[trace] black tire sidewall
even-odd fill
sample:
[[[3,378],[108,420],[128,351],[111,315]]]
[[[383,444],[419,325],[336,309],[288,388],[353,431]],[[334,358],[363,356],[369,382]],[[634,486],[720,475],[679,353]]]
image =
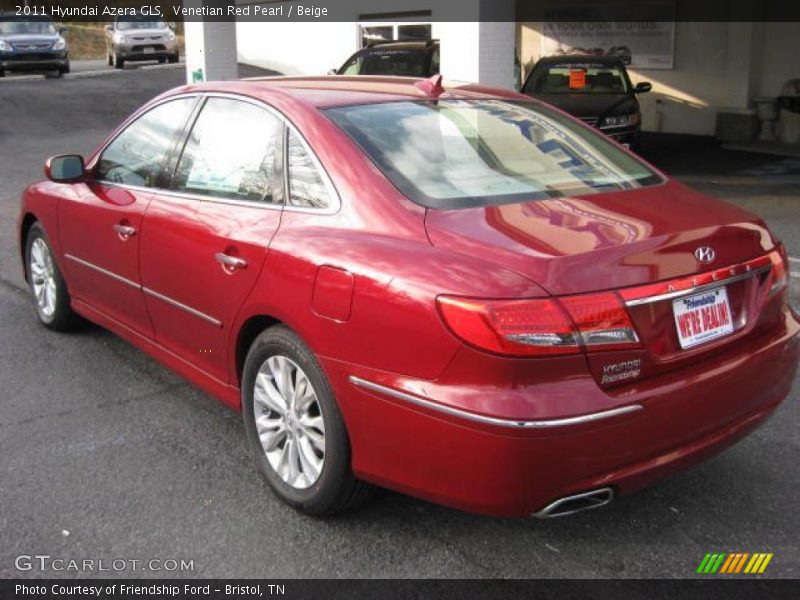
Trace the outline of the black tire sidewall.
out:
[[[244,365],[242,381],[242,410],[246,433],[258,469],[274,492],[288,504],[308,514],[323,514],[334,509],[346,487],[352,485],[353,479],[350,470],[350,448],[345,427],[328,381],[312,353],[298,337],[286,327],[275,326],[262,333],[253,343]],[[270,465],[259,441],[254,421],[254,403],[253,399],[255,380],[261,366],[268,357],[280,354],[289,358],[302,368],[315,390],[322,412],[325,428],[325,458],[322,471],[317,481],[307,489],[296,489],[285,483]]]

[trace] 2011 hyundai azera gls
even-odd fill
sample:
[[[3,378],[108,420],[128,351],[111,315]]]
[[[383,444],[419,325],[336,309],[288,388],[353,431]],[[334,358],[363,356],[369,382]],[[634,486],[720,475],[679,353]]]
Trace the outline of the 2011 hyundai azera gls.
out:
[[[54,331],[71,328],[79,314],[125,338],[235,409],[240,409],[258,469],[280,499],[309,514],[329,514],[360,503],[375,484],[461,509],[495,515],[560,515],[596,506],[690,466],[725,448],[763,422],[790,391],[800,352],[800,322],[789,306],[786,251],[758,217],[687,188],[568,115],[520,94],[472,85],[443,86],[440,79],[324,77],[210,83],[171,90],[129,117],[86,161],[74,155],[51,158],[44,167],[47,179],[25,190],[19,222],[20,248],[39,320]]]

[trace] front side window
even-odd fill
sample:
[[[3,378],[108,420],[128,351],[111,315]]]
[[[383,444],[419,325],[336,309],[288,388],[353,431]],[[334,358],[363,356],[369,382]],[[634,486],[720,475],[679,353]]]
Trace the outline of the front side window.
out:
[[[301,139],[290,129],[288,135],[287,154],[288,180],[289,186],[289,204],[296,207],[307,208],[326,208],[331,206],[332,202],[329,192],[318,167]]]
[[[158,185],[158,179],[165,161],[172,149],[178,134],[182,129],[196,101],[194,98],[183,98],[166,102],[150,110],[132,123],[107,146],[100,157],[95,175],[98,180],[142,187],[154,187]]]
[[[283,129],[282,122],[268,111],[248,102],[225,98],[209,98],[192,129],[178,164],[173,181],[173,188],[188,193],[232,199],[271,203],[281,203],[281,170],[278,145]]]
[[[636,188],[662,182],[661,178],[643,163],[606,140],[604,136],[545,106],[535,103],[488,99],[478,100],[406,101],[330,108],[326,114],[361,146],[382,172],[409,198],[429,208],[460,208]]]

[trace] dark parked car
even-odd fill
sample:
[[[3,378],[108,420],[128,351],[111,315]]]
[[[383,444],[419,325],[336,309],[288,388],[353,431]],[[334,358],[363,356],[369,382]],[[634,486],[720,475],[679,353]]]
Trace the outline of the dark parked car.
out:
[[[48,17],[18,17],[12,14],[0,14],[0,77],[5,76],[5,71],[53,71],[61,75],[70,71],[67,43],[63,36],[67,29],[58,29]]]
[[[410,41],[388,42],[373,44],[355,53],[334,73],[341,75],[378,75],[428,77],[438,74],[440,66],[439,55],[439,40],[423,40],[421,41]]]
[[[123,68],[126,61],[139,61],[156,60],[160,63],[166,62],[175,63],[179,62],[179,47],[176,35],[165,21],[149,16],[128,16],[116,20],[112,25],[106,26],[106,43],[108,64],[119,69]]]
[[[637,94],[650,91],[651,84],[644,81],[633,87],[622,59],[615,56],[598,57],[594,56],[574,55],[541,58],[523,84],[523,93],[558,107],[599,129],[617,141],[629,147],[635,146],[640,128],[641,114]]]

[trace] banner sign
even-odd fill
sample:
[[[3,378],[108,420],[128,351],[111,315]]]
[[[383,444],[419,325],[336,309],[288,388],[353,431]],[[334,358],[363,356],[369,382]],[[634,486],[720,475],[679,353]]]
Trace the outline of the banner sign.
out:
[[[674,0],[657,0],[650,2],[574,5],[561,3],[544,6],[541,31],[542,35],[542,56],[574,54],[585,54],[594,56],[615,55],[622,59],[625,64],[636,68],[657,69],[673,69],[673,58],[675,23],[675,9]],[[614,17],[623,13],[629,15],[629,21],[614,21]]]

